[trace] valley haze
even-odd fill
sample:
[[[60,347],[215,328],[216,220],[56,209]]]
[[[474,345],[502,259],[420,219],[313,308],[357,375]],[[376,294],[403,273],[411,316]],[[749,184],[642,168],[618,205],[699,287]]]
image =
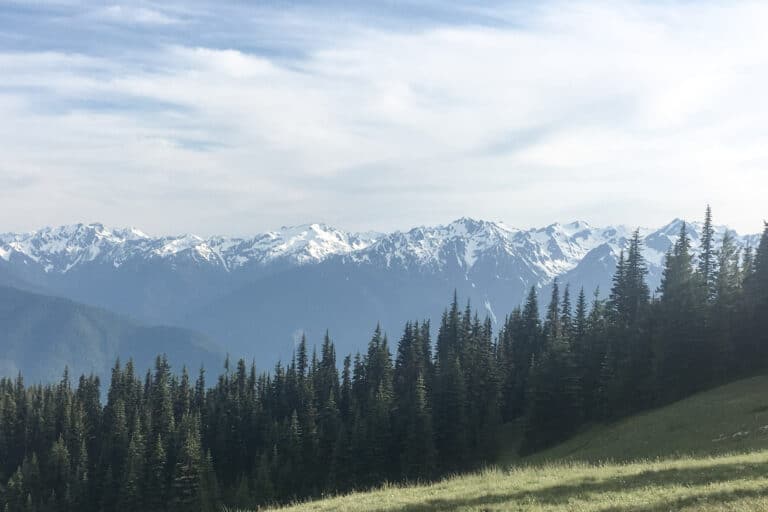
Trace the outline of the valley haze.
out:
[[[430,319],[434,324],[456,291],[462,304],[467,301],[498,325],[534,286],[545,299],[554,280],[571,287],[574,296],[582,285],[589,297],[597,288],[606,297],[618,258],[634,229],[623,225],[597,227],[583,221],[526,229],[465,217],[444,225],[417,227],[407,231],[354,233],[319,223],[284,228],[247,237],[151,236],[136,228],[111,228],[97,223],[50,227],[27,233],[0,234],[0,284],[42,295],[56,296],[125,316],[121,322],[173,326],[194,334],[194,344],[205,349],[191,357],[182,345],[168,347],[170,362],[178,366],[220,366],[226,354],[254,359],[265,370],[278,360],[289,361],[300,337],[305,333],[310,344],[319,345],[327,330],[341,353],[363,350],[378,322],[386,332],[396,336],[404,321]],[[677,218],[660,228],[640,228],[649,269],[648,281],[652,291],[659,285],[664,256],[676,239],[683,221]],[[127,347],[118,351],[116,342],[89,368],[58,357],[53,376],[65,362],[76,368],[106,374],[112,357],[130,352]],[[743,234],[735,239],[741,247],[756,247],[760,236]],[[688,224],[694,250],[698,246],[701,223]],[[715,228],[718,240],[728,228],[721,226]],[[12,373],[18,365],[5,364],[5,373]],[[5,354],[6,360],[24,357]]]

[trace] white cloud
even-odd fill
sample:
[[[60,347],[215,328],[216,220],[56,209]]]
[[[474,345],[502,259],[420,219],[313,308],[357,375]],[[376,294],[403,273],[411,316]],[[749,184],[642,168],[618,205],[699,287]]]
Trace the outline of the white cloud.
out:
[[[168,25],[180,23],[180,19],[166,14],[158,10],[144,7],[139,7],[127,5],[110,5],[90,12],[89,17],[115,23],[119,23],[149,25]]]
[[[0,139],[5,147],[0,170],[31,177],[22,190],[0,191],[0,212],[18,224],[6,228],[32,228],[44,223],[98,219],[112,223],[139,225],[151,231],[244,232],[290,223],[322,220],[354,228],[389,228],[446,220],[463,214],[505,220],[514,225],[538,224],[565,217],[584,217],[595,223],[656,224],[675,216],[698,216],[705,202],[711,202],[721,220],[747,231],[759,230],[763,204],[755,191],[768,189],[768,150],[764,126],[768,105],[761,99],[768,84],[768,35],[758,21],[768,17],[768,5],[747,3],[719,5],[567,4],[540,8],[523,23],[485,27],[477,25],[391,30],[361,26],[340,32],[332,44],[306,48],[303,58],[284,59],[272,54],[177,43],[126,61],[62,52],[0,54],[0,65],[12,70],[0,95]],[[116,8],[109,12],[132,22],[160,23],[150,8]],[[10,215],[25,206],[28,216]],[[29,209],[41,196],[50,199]]]

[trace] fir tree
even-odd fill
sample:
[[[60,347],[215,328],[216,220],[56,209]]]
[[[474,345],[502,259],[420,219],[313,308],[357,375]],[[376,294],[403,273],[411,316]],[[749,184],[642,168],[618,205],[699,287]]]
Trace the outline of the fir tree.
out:
[[[191,510],[199,510],[201,506],[199,487],[200,483],[200,475],[201,453],[198,419],[187,413],[182,417],[179,428],[178,441],[180,447],[179,454],[176,460],[172,484],[172,508],[179,512]]]
[[[125,478],[120,493],[118,505],[119,512],[127,512],[141,509],[143,505],[142,492],[142,486],[146,481],[144,460],[146,449],[139,416],[137,413],[136,415],[130,441],[128,447],[128,456],[126,465]]]
[[[711,207],[707,204],[705,215],[705,219],[701,235],[700,251],[698,261],[697,270],[699,277],[699,281],[704,288],[704,292],[709,300],[714,299],[714,293],[716,269],[716,253],[714,243],[714,228],[712,224],[712,214]]]
[[[552,292],[549,305],[547,309],[546,317],[544,327],[544,336],[547,346],[547,348],[551,346],[562,337],[562,328],[559,303],[560,299],[558,279],[556,277],[552,285]]]
[[[701,330],[703,307],[701,288],[693,270],[690,240],[688,236],[686,224],[682,222],[680,233],[672,249],[667,255],[660,288],[662,296],[659,304],[660,318],[660,328],[659,337],[661,356],[659,372],[662,379],[661,385],[668,399],[679,398],[700,387],[707,378],[707,353]]]

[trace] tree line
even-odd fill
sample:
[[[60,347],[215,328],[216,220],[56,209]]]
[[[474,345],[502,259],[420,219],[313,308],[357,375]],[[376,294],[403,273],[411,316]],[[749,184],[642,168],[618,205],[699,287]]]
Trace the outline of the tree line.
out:
[[[551,298],[542,316],[535,287],[523,305],[510,313],[494,336],[491,320],[460,304],[456,296],[442,316],[433,343],[430,322],[408,321],[395,345],[377,326],[365,352],[345,356],[339,365],[333,343],[327,333],[318,353],[302,338],[291,361],[263,374],[242,360],[230,365],[210,383],[204,368],[194,377],[185,370],[175,374],[164,356],[158,357],[154,369],[141,376],[131,361],[115,364],[104,403],[99,377],[82,375],[74,386],[67,371],[58,384],[25,386],[22,376],[0,380],[0,509],[8,512],[81,511],[215,511],[221,505],[252,507],[372,487],[385,481],[428,480],[492,462],[497,455],[502,425],[512,423],[522,426],[522,453],[529,453],[563,440],[587,423],[610,420],[687,396],[693,392],[768,368],[768,223],[756,250],[738,248],[730,232],[717,241],[708,207],[699,252],[694,256],[685,224],[666,256],[660,289],[651,292],[646,282],[647,269],[639,231],[635,232],[619,259],[608,299],[553,282]]]

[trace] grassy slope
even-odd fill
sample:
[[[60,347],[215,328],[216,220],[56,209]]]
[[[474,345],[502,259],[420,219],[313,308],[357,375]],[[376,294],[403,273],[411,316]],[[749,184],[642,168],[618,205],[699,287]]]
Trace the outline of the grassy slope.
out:
[[[532,461],[572,459],[590,461],[612,460],[623,461],[683,455],[712,455],[768,449],[768,376],[760,376],[742,380],[698,394],[673,404],[619,421],[613,424],[596,426],[585,431],[562,444],[528,458]],[[502,464],[515,461],[514,455],[502,459]]]
[[[493,469],[479,474],[452,478],[427,486],[392,487],[299,505],[285,509],[297,512],[322,511],[444,511],[453,512],[518,510],[523,511],[600,511],[741,510],[768,511],[768,377],[754,377],[702,393],[680,402],[609,425],[593,427],[563,444],[529,458],[502,457],[502,468],[515,464],[508,470]]]
[[[753,511],[768,510],[768,452],[758,452],[718,458],[682,459],[665,462],[642,462],[625,465],[591,465],[579,463],[513,469],[508,471],[490,470],[474,475],[449,479],[433,485],[402,488],[393,487],[305,504],[285,509],[295,512],[324,511],[354,512],[365,511],[388,512],[400,511],[404,512],[559,511],[601,511],[622,512],[626,511],[715,510]]]

